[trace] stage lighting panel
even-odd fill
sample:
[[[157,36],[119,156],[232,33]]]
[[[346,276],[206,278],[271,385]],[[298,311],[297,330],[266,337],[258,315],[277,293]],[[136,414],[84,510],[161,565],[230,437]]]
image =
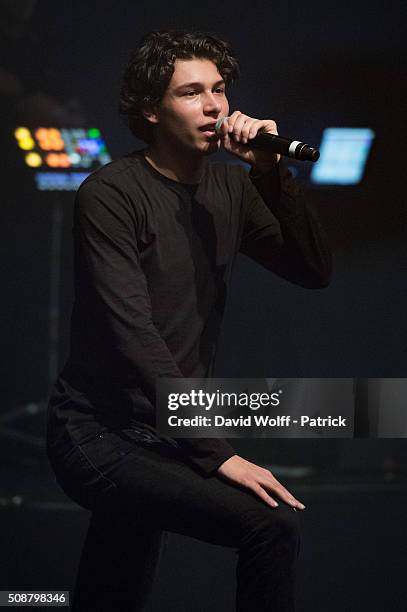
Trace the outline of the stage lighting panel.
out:
[[[368,157],[375,135],[374,131],[370,128],[335,128],[331,127],[324,130],[320,147],[320,159],[312,168],[310,178],[311,182],[318,185],[356,185],[362,180]]]
[[[75,191],[82,181],[94,170],[112,161],[99,128],[64,128],[40,127],[33,129],[21,126],[15,130],[14,135],[19,148],[24,152],[24,160],[27,166],[36,169],[35,180],[38,189],[44,191]]]

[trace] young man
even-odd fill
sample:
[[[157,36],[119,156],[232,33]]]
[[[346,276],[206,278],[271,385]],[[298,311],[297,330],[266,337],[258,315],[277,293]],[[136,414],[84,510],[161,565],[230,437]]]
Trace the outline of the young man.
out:
[[[330,272],[330,257],[324,234],[306,206],[279,156],[250,149],[250,140],[261,130],[277,134],[276,121],[254,119],[236,110],[229,115],[225,86],[239,76],[238,64],[228,44],[204,33],[153,32],[143,39],[127,65],[121,92],[121,112],[126,115],[133,133],[149,145],[110,164],[91,175],[78,190],[75,208],[75,299],[71,327],[70,357],[54,388],[49,406],[48,453],[59,483],[72,498],[93,513],[82,556],[73,610],[141,610],[146,592],[146,562],[163,529],[238,549],[237,584],[237,610],[294,610],[294,567],[298,549],[297,513],[305,507],[265,469],[240,457],[226,441],[217,439],[171,440],[155,430],[155,383],[159,377],[210,377],[232,268],[239,250],[286,279],[310,288],[326,286]],[[221,147],[252,166],[249,175],[240,165],[210,164],[207,158]],[[220,117],[225,117],[218,134],[214,126]]]

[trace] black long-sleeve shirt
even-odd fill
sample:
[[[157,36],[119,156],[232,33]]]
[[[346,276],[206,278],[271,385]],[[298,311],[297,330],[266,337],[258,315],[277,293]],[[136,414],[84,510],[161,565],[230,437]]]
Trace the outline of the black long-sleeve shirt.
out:
[[[244,253],[278,275],[306,287],[320,288],[329,282],[331,259],[325,235],[282,161],[268,173],[256,179],[238,165],[207,163],[203,178],[197,186],[186,185],[167,178],[149,164],[140,150],[98,169],[81,186],[76,197],[73,234],[75,245],[75,301],[72,315],[70,355],[51,399],[51,418],[63,420],[71,436],[79,440],[108,423],[124,428],[132,427],[158,439],[155,429],[155,383],[159,377],[205,377],[211,375],[232,270],[238,251]],[[225,440],[203,439],[178,440],[187,458],[204,473],[210,473],[236,452]]]

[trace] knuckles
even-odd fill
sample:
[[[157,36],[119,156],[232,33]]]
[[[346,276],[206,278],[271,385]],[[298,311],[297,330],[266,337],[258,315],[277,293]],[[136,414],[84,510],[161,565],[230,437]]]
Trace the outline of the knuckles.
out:
[[[264,129],[270,132],[277,132],[277,123],[273,120],[262,120],[250,117],[238,111],[234,111],[225,124],[227,133],[231,132],[236,140],[237,139],[243,138],[247,140],[254,138],[260,129]]]

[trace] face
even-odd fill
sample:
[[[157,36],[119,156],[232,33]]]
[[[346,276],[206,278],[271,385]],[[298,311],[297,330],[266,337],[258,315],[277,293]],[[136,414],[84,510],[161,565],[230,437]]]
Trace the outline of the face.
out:
[[[225,84],[215,64],[209,60],[195,58],[188,60],[175,60],[173,76],[156,112],[146,114],[146,118],[153,123],[157,123],[157,142],[164,141],[177,149],[182,148],[192,154],[193,152],[204,155],[216,152],[220,146],[220,141],[214,130],[215,123],[222,116],[228,116],[229,106],[225,92]]]

